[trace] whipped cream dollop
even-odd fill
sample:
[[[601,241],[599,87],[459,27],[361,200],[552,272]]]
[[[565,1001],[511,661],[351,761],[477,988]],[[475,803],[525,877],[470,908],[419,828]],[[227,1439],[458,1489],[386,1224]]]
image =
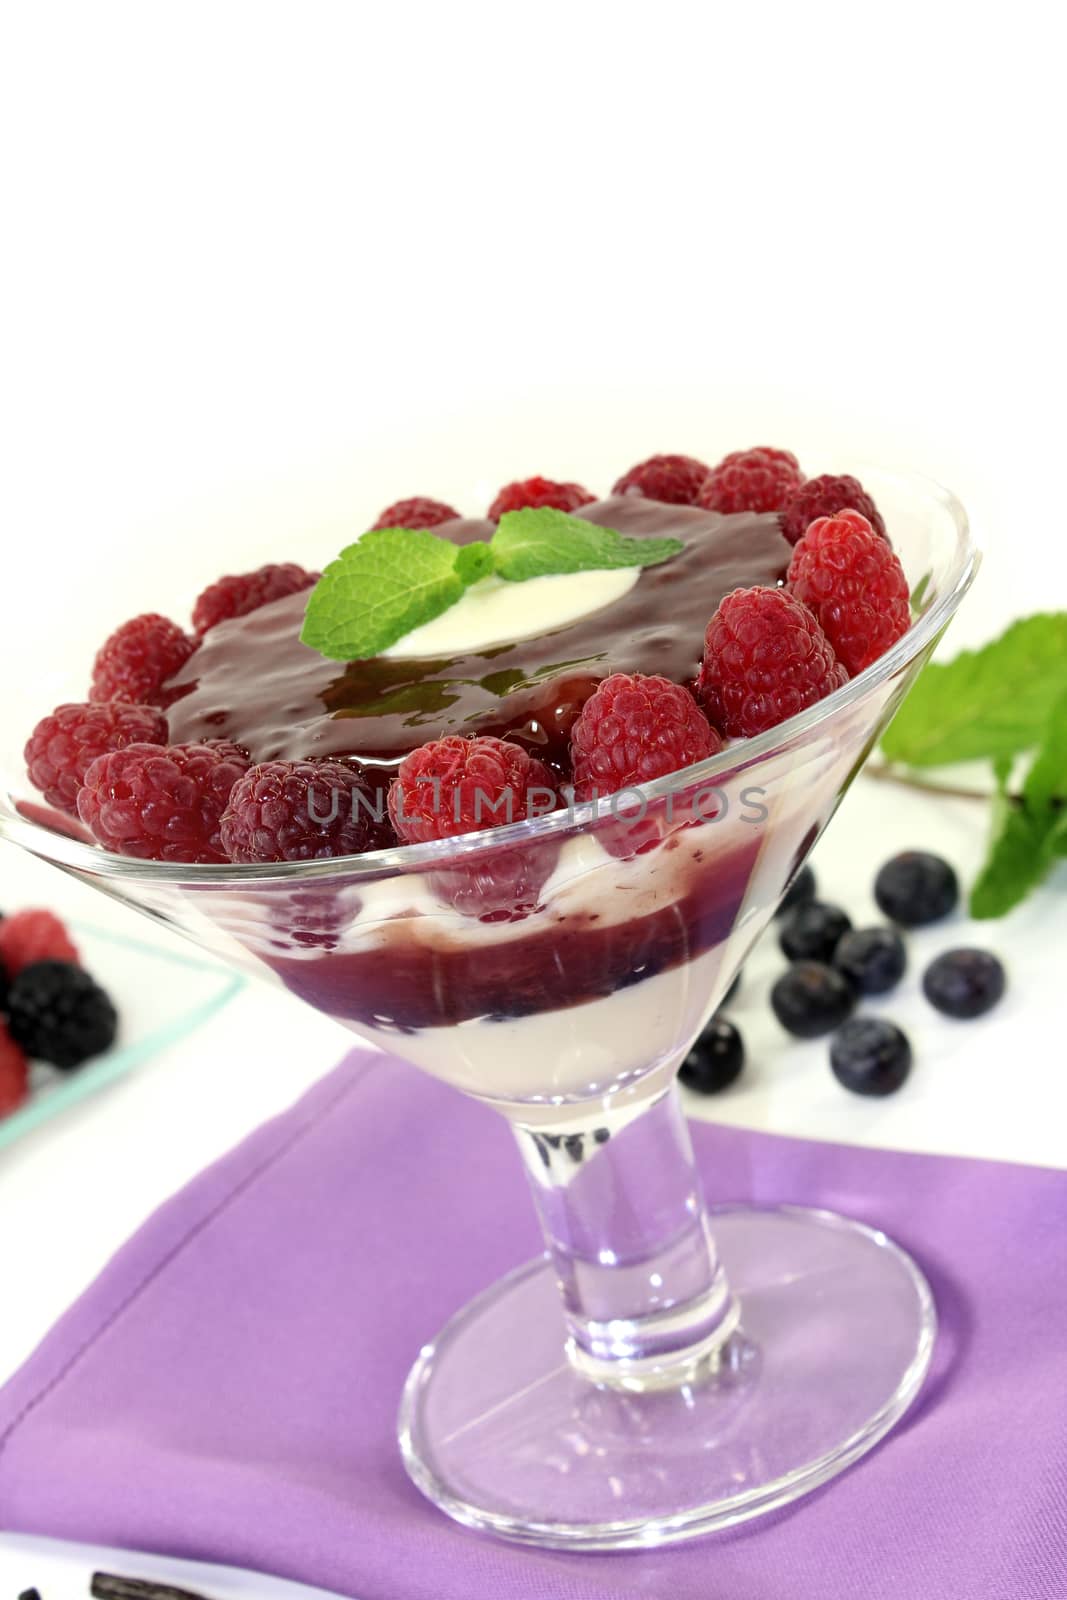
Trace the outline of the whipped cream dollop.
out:
[[[452,608],[408,633],[383,652],[386,657],[431,658],[472,654],[496,646],[545,634],[619,601],[639,579],[642,569],[638,567],[550,575],[512,583],[491,575],[470,586]]]

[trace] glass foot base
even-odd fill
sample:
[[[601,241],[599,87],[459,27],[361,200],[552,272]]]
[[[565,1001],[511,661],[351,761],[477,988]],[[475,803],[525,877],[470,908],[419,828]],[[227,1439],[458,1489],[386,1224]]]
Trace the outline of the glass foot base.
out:
[[[591,1384],[566,1359],[558,1295],[552,1271],[543,1259],[520,1268],[465,1307],[421,1354],[406,1384],[400,1415],[400,1440],[407,1471],[423,1493],[458,1522],[519,1542],[575,1549],[645,1548],[698,1536],[783,1506],[842,1472],[886,1434],[916,1396],[930,1362],[937,1318],[927,1283],[912,1260],[883,1234],[826,1211],[726,1209],[710,1211],[712,1232],[741,1312],[740,1325],[703,1384],[643,1394]]]

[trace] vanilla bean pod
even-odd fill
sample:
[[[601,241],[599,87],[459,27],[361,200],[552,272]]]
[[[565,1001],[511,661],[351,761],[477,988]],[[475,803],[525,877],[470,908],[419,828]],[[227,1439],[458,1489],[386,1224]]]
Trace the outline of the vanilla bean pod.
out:
[[[145,1580],[98,1572],[93,1574],[90,1593],[94,1600],[209,1600],[203,1594],[152,1580]]]

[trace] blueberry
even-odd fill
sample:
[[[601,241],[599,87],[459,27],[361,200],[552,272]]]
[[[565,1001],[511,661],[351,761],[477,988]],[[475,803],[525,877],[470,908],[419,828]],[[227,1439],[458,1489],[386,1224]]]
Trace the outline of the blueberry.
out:
[[[924,926],[942,919],[954,911],[959,899],[959,885],[954,869],[942,858],[929,852],[907,851],[894,857],[881,868],[875,880],[874,895],[880,910],[892,921],[906,927]]]
[[[958,1019],[971,1019],[985,1014],[999,1001],[1005,990],[1006,978],[1004,967],[997,957],[982,949],[960,948],[943,953],[930,964],[923,977],[923,991],[932,1005],[945,1014]]]
[[[771,1005],[778,1020],[787,1031],[801,1038],[814,1038],[833,1031],[850,1015],[855,1003],[855,992],[849,982],[838,972],[823,963],[805,960],[796,963],[776,981],[771,992]]]
[[[794,912],[779,935],[780,948],[790,960],[806,960],[829,963],[839,941],[851,928],[851,920],[840,908],[823,902],[812,901]]]
[[[883,1096],[895,1092],[906,1080],[912,1066],[912,1050],[906,1035],[894,1024],[884,1019],[872,1017],[859,1017],[848,1021],[838,1032],[831,1043],[830,1056],[833,1074],[845,1088],[860,1095]]]
[[[704,1094],[715,1094],[728,1087],[739,1077],[744,1065],[744,1048],[740,1033],[733,1024],[716,1016],[705,1028],[694,1044],[679,1069],[679,1080],[689,1088]]]
[[[900,980],[906,968],[906,950],[900,935],[893,928],[873,927],[859,930],[851,930],[843,935],[834,952],[832,965],[863,995],[879,995],[891,990]]]
[[[812,867],[805,865],[797,872],[782,898],[775,915],[780,918],[787,916],[796,910],[814,900],[817,890],[816,880]]]

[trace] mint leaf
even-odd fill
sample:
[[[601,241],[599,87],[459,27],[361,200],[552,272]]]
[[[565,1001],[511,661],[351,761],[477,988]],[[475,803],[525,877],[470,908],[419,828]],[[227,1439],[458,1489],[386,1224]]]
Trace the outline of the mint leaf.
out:
[[[493,573],[493,558],[488,543],[476,542],[459,548],[456,557],[456,570],[466,586]]]
[[[630,539],[553,509],[531,508],[504,515],[491,541],[458,546],[426,530],[392,529],[371,530],[328,565],[308,599],[300,641],[332,660],[348,661],[376,656],[416,628],[442,614],[458,601],[467,587],[492,574],[516,582],[544,575],[659,564],[684,548],[677,539]]]
[[[1034,748],[1041,741],[1055,702],[1067,689],[1067,613],[1043,613],[1019,621],[981,650],[963,652],[947,664],[933,663],[925,668],[881,742],[887,759],[922,767],[989,758],[1009,757]]]
[[[994,777],[998,792],[1003,795],[1007,789],[1015,764],[1015,756],[1003,754],[993,758],[993,765]]]
[[[929,569],[918,581],[910,595],[910,604],[912,615],[917,617],[923,610],[926,597],[933,575]]]
[[[684,548],[680,540],[670,538],[652,539],[629,538],[553,508],[526,508],[503,515],[490,543],[495,570],[501,578],[515,582],[546,575],[657,565],[671,558]]]
[[[464,571],[457,570],[461,548],[424,530],[383,529],[368,532],[330,563],[309,596],[300,641],[332,660],[348,661],[376,656],[413,629],[435,618],[456,602],[464,591],[471,563],[468,557]]]
[[[1053,706],[1042,744],[1026,778],[1017,803],[1005,795],[1009,767],[1002,761],[995,767],[999,791],[994,813],[994,835],[988,859],[973,887],[970,900],[971,914],[978,919],[997,917],[1009,911],[1044,880],[1057,857],[1067,853],[1067,814],[1064,809],[1064,798],[1067,794],[1067,691]]]
[[[1045,734],[1045,738],[1023,786],[1023,799],[1031,814],[1046,823],[1049,828],[1055,827],[1062,813],[1062,803],[1067,795],[1067,690],[1053,707]]]
[[[988,858],[971,890],[969,909],[974,919],[983,920],[1002,916],[1020,902],[1042,881],[1048,870],[1042,833],[1023,809],[1008,807],[993,841]]]

